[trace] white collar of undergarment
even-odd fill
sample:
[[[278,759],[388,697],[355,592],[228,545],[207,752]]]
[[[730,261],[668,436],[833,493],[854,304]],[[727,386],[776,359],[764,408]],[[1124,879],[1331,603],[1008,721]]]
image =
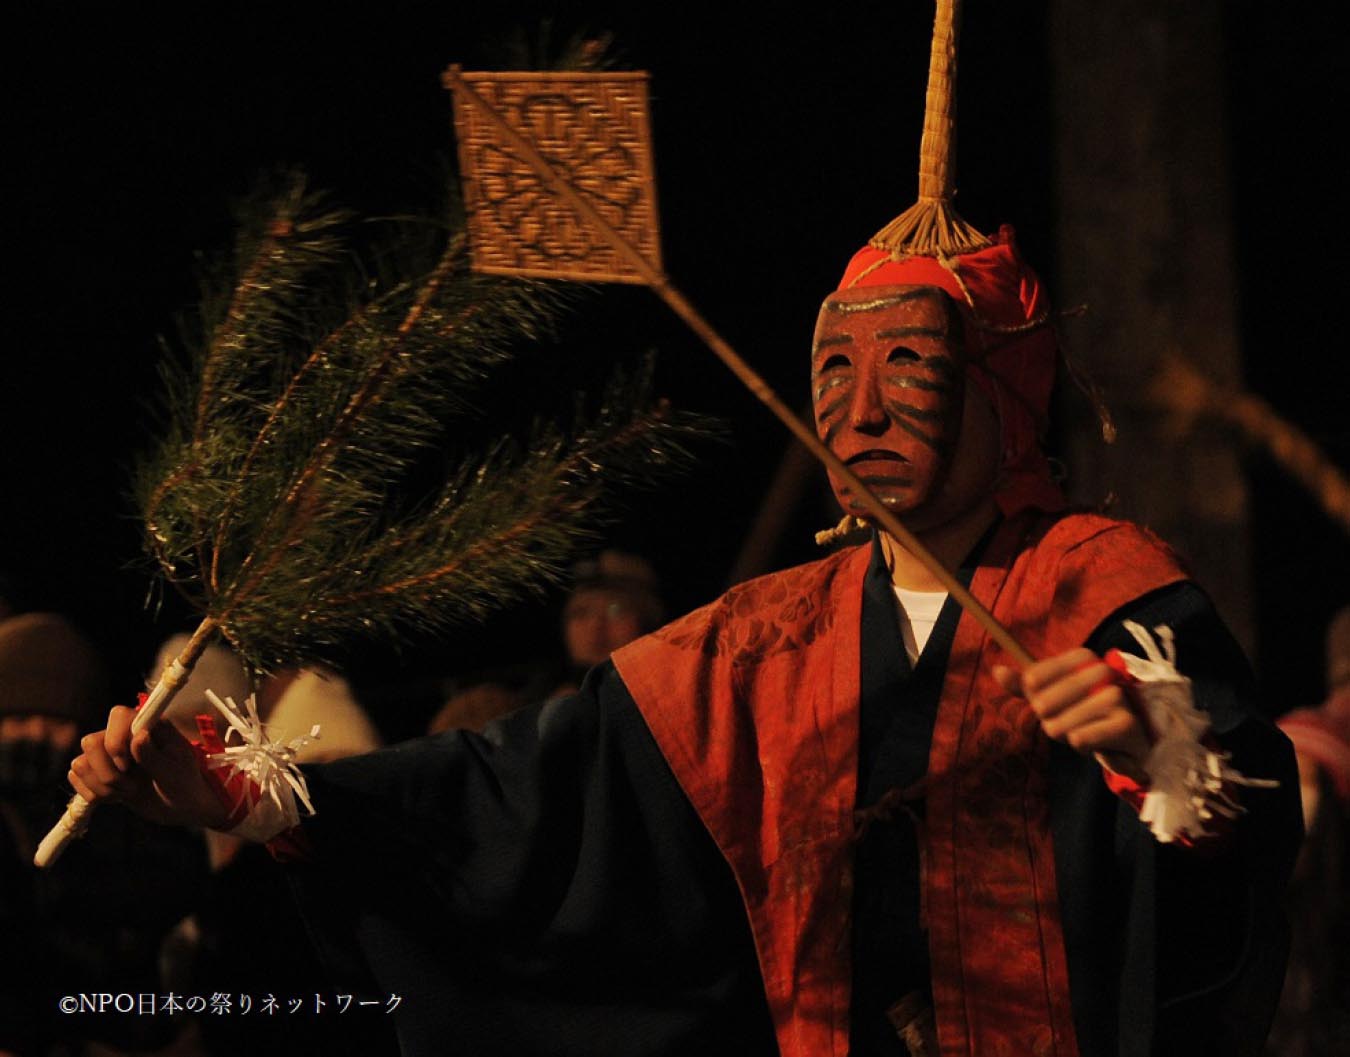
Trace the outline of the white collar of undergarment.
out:
[[[915,591],[893,586],[893,590],[898,602],[900,630],[909,661],[913,665],[927,643],[948,596],[946,591]]]

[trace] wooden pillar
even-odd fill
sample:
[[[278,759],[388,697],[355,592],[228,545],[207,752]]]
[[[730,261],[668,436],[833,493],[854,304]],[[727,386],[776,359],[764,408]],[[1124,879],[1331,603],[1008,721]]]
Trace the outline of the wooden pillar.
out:
[[[1062,408],[1072,498],[1094,504],[1111,492],[1118,498],[1111,512],[1145,523],[1180,549],[1249,654],[1253,646],[1246,483],[1235,451],[1222,437],[1208,433],[1177,442],[1142,396],[1161,354],[1179,351],[1218,380],[1240,382],[1230,210],[1220,0],[1095,0],[1050,0],[1050,50],[1053,66],[1058,278],[1055,289],[1060,306],[1087,303],[1089,313],[1066,324],[1069,352],[1104,389],[1120,430],[1116,445],[1104,446],[1089,404],[1066,384]]]

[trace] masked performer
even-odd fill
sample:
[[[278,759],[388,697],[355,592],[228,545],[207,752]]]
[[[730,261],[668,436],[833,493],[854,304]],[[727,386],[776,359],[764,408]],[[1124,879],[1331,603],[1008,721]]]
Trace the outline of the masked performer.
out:
[[[1278,906],[1300,830],[1292,752],[1254,710],[1247,664],[1206,598],[1168,548],[1142,528],[1066,509],[1040,447],[1058,355],[1046,296],[1005,229],[996,240],[951,237],[949,169],[921,188],[921,223],[908,213],[855,257],[821,310],[810,361],[819,435],[1041,661],[1020,672],[902,546],[882,533],[815,563],[755,580],[620,650],[588,675],[577,695],[509,715],[481,735],[459,730],[306,771],[315,813],[287,837],[310,918],[336,964],[353,933],[382,992],[398,995],[399,1038],[407,1054],[524,1054],[1049,1055],[1059,1056],[1259,1053],[1284,968]],[[71,781],[87,799],[120,798],[148,814],[224,827],[235,821],[200,775],[191,751],[165,726],[130,740],[128,711],[117,710],[74,767]],[[1211,749],[1185,751],[1100,658],[1144,647],[1152,660],[1116,665],[1187,675]],[[1225,819],[1222,749],[1241,773],[1282,781],[1280,789],[1241,789],[1242,812]],[[261,827],[251,815],[239,827],[263,839],[297,821],[294,813]],[[1196,797],[1168,792],[1178,762]],[[862,510],[846,484],[833,482],[846,513]],[[1143,629],[1167,628],[1161,650]]]
[[[1209,603],[1164,544],[1134,525],[1065,510],[1038,444],[1057,358],[1043,291],[1004,229],[997,244],[945,261],[862,250],[822,309],[812,356],[813,397],[821,436],[1038,656],[1048,658],[1019,674],[904,550],[884,535],[815,563],[753,581],[620,651],[590,674],[578,696],[512,715],[481,736],[457,731],[307,771],[316,814],[299,828],[308,851],[295,870],[317,921],[354,928],[381,989],[401,996],[398,1024],[406,1053],[819,1053],[1082,1054],[1244,1053],[1259,1050],[1283,970],[1276,907],[1300,828],[1289,747],[1252,709],[1246,663]],[[1112,648],[1139,651],[1126,623],[1173,629],[1177,658],[1218,741],[1243,773],[1282,779],[1281,790],[1243,790],[1245,812],[1188,847],[1160,844],[1134,812],[1153,779],[1150,725],[1097,658]],[[153,814],[229,824],[182,743],[165,727],[129,749],[124,710],[73,769],[75,787],[92,799],[119,795]]]

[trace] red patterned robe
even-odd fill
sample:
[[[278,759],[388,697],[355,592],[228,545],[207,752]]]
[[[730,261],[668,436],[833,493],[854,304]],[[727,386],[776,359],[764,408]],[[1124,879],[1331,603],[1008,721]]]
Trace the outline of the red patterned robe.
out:
[[[931,985],[944,1057],[1050,1054],[1090,1057],[1247,1056],[1258,1052],[1283,972],[1277,904],[1297,844],[1298,810],[1289,746],[1251,708],[1240,651],[1167,550],[1137,527],[1074,514],[1057,521],[1007,521],[970,571],[972,588],[1034,653],[1130,645],[1121,618],[1175,626],[1181,666],[1243,773],[1291,780],[1277,793],[1252,791],[1231,843],[1211,859],[1159,844],[1104,784],[1097,764],[1041,737],[1022,704],[1003,695],[987,678],[998,652],[968,620],[945,613],[913,672],[897,679],[888,650],[902,658],[888,579],[863,548],[754,581],[628,648],[589,675],[578,696],[520,710],[478,735],[460,730],[307,770],[317,815],[304,823],[313,856],[294,868],[317,934],[335,958],[344,938],[356,938],[382,992],[403,997],[394,1019],[404,1054],[601,1057],[894,1054],[899,1043],[882,1015],[895,981],[876,970],[902,923],[901,946],[925,952],[918,970]],[[917,899],[918,863],[897,871],[867,856],[902,828],[886,822],[854,844],[854,809],[894,775],[877,762],[898,743],[909,747],[904,766],[925,777],[926,900]],[[913,914],[866,902],[907,876],[916,887]],[[907,723],[922,702],[931,731],[892,725],[878,741],[877,704]]]
[[[779,1045],[785,1057],[848,1053],[850,982],[848,931],[858,763],[859,637],[862,582],[869,561],[866,547],[751,582],[616,654],[613,660],[682,787],[733,869],[749,915]],[[1077,1055],[1046,791],[1048,744],[1026,702],[1001,690],[989,674],[994,663],[1011,663],[971,617],[963,616],[956,632],[933,733],[927,780],[925,897],[934,1002],[943,1055]],[[1020,518],[1005,523],[985,551],[970,588],[1035,656],[1049,656],[1082,644],[1106,618],[1134,599],[1186,577],[1173,554],[1157,538],[1134,526],[1085,514],[1056,520]]]

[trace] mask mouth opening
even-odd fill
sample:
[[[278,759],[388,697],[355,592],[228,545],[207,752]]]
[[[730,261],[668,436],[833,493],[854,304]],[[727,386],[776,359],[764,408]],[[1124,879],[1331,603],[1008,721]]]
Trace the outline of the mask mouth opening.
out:
[[[845,465],[852,466],[856,464],[872,461],[898,461],[908,464],[911,460],[901,453],[886,449],[869,449],[852,455],[845,461]]]

